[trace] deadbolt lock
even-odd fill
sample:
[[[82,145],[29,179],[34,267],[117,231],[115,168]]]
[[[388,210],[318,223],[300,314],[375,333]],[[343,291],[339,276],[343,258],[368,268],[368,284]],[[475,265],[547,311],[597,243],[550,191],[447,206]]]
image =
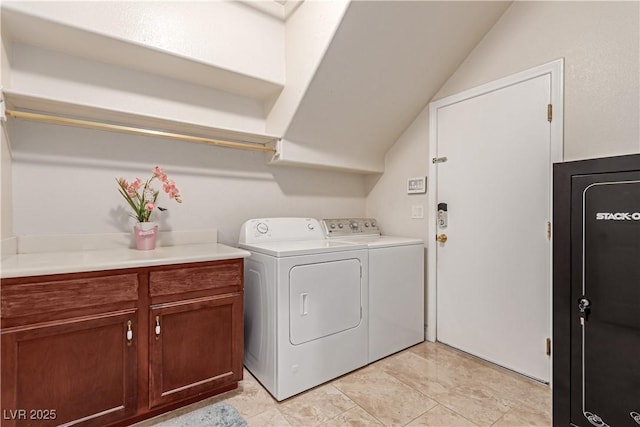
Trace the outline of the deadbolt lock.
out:
[[[436,236],[436,241],[437,241],[444,244],[448,239],[447,235],[445,234],[440,234]]]

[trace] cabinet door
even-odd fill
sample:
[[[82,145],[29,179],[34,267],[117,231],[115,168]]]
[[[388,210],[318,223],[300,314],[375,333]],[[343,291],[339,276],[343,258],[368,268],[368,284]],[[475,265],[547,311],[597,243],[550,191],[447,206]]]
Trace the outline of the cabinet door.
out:
[[[2,332],[2,394],[3,426],[44,426],[66,424],[76,424],[86,426],[103,425],[128,417],[136,411],[137,360],[137,313],[134,309],[10,329]]]
[[[151,306],[149,335],[150,381],[149,398],[150,408],[178,401],[236,383],[242,378],[242,293],[233,293]]]
[[[573,177],[572,245],[571,261],[573,270],[571,289],[573,302],[571,332],[571,422],[578,426],[640,426],[640,315],[640,175],[640,170],[635,172],[597,173]]]

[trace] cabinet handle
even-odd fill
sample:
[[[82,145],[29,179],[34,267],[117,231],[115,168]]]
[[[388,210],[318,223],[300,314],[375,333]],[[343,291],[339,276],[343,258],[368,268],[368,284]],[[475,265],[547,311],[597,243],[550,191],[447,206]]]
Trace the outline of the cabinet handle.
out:
[[[133,338],[132,324],[131,320],[128,320],[127,323],[126,339],[128,347],[129,346],[131,346]]]
[[[156,339],[159,339],[161,331],[160,323],[160,319],[159,316],[156,316],[155,321],[156,321],[155,328],[155,335]]]

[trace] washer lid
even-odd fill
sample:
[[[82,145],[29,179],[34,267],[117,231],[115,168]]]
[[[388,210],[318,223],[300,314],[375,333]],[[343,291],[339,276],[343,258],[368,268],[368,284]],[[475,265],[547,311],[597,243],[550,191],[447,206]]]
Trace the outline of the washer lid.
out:
[[[400,246],[413,245],[423,245],[425,241],[415,238],[388,236],[377,236],[379,237],[370,236],[343,238],[336,237],[331,240],[335,242],[346,242],[356,244],[366,244],[371,249],[376,248]]]
[[[263,242],[251,244],[240,243],[238,247],[251,251],[265,254],[276,257],[284,257],[347,251],[367,248],[367,244],[363,242],[359,243],[342,241],[326,240],[309,240],[307,241],[289,241]]]

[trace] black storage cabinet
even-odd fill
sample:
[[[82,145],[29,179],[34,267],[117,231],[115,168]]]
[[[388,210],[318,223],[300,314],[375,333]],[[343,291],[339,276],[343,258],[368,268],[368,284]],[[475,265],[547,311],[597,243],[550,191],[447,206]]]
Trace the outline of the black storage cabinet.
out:
[[[554,164],[553,204],[553,426],[565,426],[640,427],[640,154]]]

